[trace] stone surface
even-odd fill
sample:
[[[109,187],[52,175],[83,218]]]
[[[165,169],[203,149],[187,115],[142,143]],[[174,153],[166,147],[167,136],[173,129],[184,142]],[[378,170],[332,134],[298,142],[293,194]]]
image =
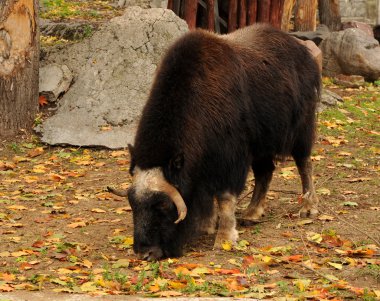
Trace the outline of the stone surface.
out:
[[[77,40],[85,38],[91,35],[92,33],[97,27],[96,25],[89,22],[81,21],[83,22],[69,22],[71,23],[63,22],[53,22],[49,20],[44,19],[40,19],[40,31],[41,35],[48,36],[52,36],[68,40]]]
[[[361,30],[366,34],[369,36],[373,37],[373,30],[371,26],[370,25],[363,22],[353,21],[348,21],[350,22],[346,22],[342,23],[342,29],[344,30],[350,28],[357,28]]]
[[[343,99],[337,94],[326,89],[322,89],[321,97],[321,101],[319,103],[317,108],[317,112],[321,112],[328,107],[335,106],[339,103],[337,102],[343,102]]]
[[[323,55],[323,74],[327,76],[335,76],[339,74],[354,75],[361,75],[367,80],[377,80],[380,76],[380,51],[379,42],[372,37],[365,34],[364,35],[362,30],[355,28],[351,28],[342,31],[332,32],[328,38],[322,41],[320,45]]]
[[[325,39],[329,37],[330,33],[330,32],[329,28],[325,25],[322,24],[318,26],[316,31],[300,32],[293,32],[289,34],[292,35],[302,40],[310,40],[314,42],[317,46]]]
[[[57,100],[60,95],[64,94],[68,90],[73,79],[73,75],[66,65],[50,64],[40,68],[39,73],[39,93],[47,98],[48,101],[53,102]]]
[[[353,75],[346,75],[340,74],[340,75],[335,76],[333,80],[335,84],[343,86],[349,88],[357,88],[364,85],[365,84],[365,80],[363,76]]]
[[[139,7],[131,7],[126,9],[124,15],[111,20],[106,24],[90,38],[48,54],[45,64],[53,62],[59,64],[65,63],[74,74],[76,81],[60,101],[56,114],[46,120],[43,124],[35,129],[42,134],[42,141],[49,144],[68,144],[82,146],[103,146],[111,148],[122,148],[133,142],[134,135],[142,109],[146,101],[156,68],[163,53],[173,41],[188,30],[187,24],[170,10],[155,8],[145,10]]]
[[[319,68],[320,72],[322,72],[322,52],[319,48],[313,41],[309,40],[305,40],[305,41],[298,39],[297,39],[301,44],[308,48],[309,52],[310,52],[317,63]]]

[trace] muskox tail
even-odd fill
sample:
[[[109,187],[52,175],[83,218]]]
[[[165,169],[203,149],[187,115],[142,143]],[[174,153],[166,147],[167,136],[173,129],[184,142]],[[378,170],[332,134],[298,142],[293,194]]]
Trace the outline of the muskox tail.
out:
[[[128,195],[128,190],[123,190],[115,189],[111,187],[107,186],[107,191],[114,194],[118,196],[125,197],[129,196]]]

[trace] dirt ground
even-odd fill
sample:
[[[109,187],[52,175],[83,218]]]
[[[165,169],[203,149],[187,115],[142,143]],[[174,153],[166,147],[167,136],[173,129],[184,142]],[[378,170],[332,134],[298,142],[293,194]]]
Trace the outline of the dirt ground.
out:
[[[226,243],[221,250],[212,250],[214,236],[197,237],[187,247],[184,257],[153,263],[137,260],[131,248],[133,231],[132,214],[127,200],[105,192],[106,185],[127,188],[131,180],[128,174],[129,158],[127,150],[115,150],[49,146],[40,144],[37,137],[26,134],[12,140],[3,141],[0,148],[0,291],[29,290],[42,290],[97,294],[135,294],[149,296],[231,296],[288,300],[343,300],[347,299],[378,300],[380,293],[380,186],[379,87],[372,85],[358,89],[346,89],[327,82],[328,87],[346,98],[344,103],[319,115],[319,131],[313,155],[315,182],[320,201],[320,215],[315,219],[301,219],[298,215],[301,184],[292,160],[278,163],[268,196],[270,203],[267,214],[260,223],[249,227],[239,227],[240,239],[236,248]],[[248,204],[254,180],[251,174],[239,202],[239,209]]]

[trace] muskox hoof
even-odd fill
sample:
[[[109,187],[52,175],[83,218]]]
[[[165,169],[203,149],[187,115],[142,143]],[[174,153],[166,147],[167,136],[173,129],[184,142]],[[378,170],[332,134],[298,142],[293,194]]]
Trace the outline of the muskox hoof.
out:
[[[314,208],[302,208],[299,213],[301,218],[305,218],[308,217],[313,218],[317,216],[318,214],[318,210]]]
[[[238,236],[239,238],[238,231],[235,229],[232,230],[226,233],[218,233],[216,237],[213,249],[221,249],[224,247],[221,245],[227,241],[231,243],[233,244],[231,245],[235,245],[237,244]]]
[[[242,217],[243,218],[238,218],[237,220],[239,225],[245,227],[247,227],[255,225],[261,222],[260,221],[259,219],[250,219]]]

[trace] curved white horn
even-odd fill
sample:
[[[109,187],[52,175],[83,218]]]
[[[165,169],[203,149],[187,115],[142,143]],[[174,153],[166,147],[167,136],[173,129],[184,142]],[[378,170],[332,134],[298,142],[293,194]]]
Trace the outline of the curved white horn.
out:
[[[142,185],[144,189],[148,189],[152,191],[162,192],[167,194],[171,198],[177,209],[178,214],[178,218],[175,222],[176,224],[185,219],[187,212],[187,207],[182,197],[177,189],[172,185],[166,181],[162,172],[161,168],[155,168],[145,171],[143,171],[136,167],[135,178],[136,183],[143,183]],[[139,186],[139,184],[136,185]]]

